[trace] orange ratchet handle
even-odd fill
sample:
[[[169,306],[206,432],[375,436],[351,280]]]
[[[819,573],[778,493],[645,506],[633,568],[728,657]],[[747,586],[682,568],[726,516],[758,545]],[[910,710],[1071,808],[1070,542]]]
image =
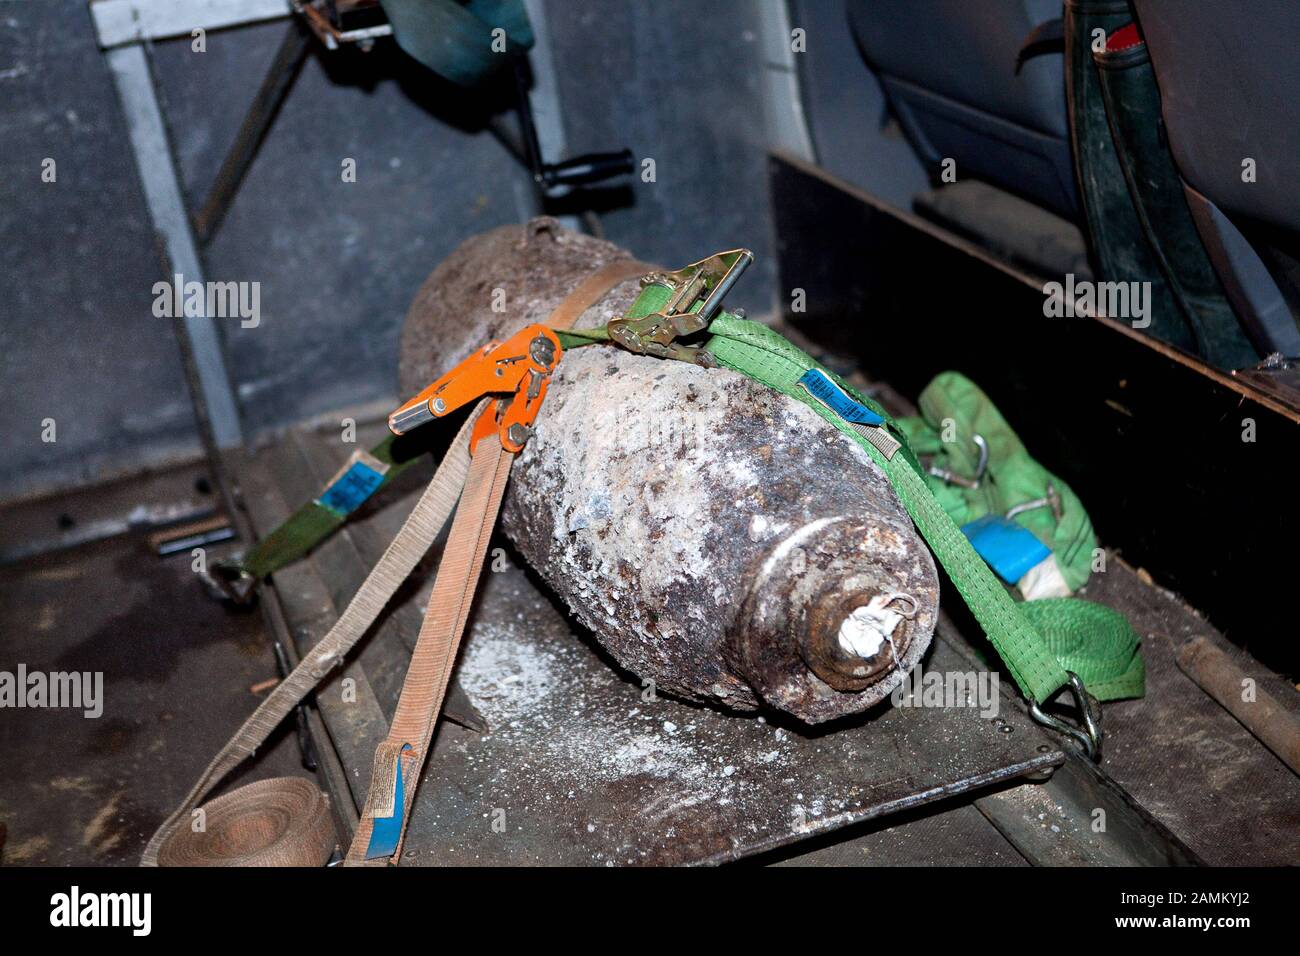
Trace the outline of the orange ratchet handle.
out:
[[[530,435],[532,426],[549,386],[550,376],[563,353],[558,338],[552,330],[538,323],[525,328],[507,340],[488,344],[394,411],[389,417],[390,430],[400,435],[437,418],[444,417],[459,408],[486,395],[505,393],[508,397],[480,417],[471,435],[471,452],[480,440],[495,431],[499,433],[502,446],[513,454],[519,452]]]

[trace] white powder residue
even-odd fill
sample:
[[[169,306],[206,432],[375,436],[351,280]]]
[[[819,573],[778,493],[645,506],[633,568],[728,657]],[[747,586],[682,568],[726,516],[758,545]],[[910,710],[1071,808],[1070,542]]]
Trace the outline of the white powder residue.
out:
[[[643,707],[610,709],[606,695],[623,690],[616,676],[603,674],[595,683],[577,678],[570,659],[584,653],[579,647],[541,647],[503,628],[478,626],[467,643],[456,677],[489,724],[489,735],[508,740],[529,741],[528,762],[533,771],[569,789],[641,775],[672,782],[679,788],[712,799],[731,793],[739,765],[722,760],[713,733],[701,735],[695,723],[685,726],[654,716]],[[754,766],[780,765],[788,758],[785,744],[779,731],[772,736],[778,747],[762,752]]]
[[[536,709],[555,688],[553,670],[556,656],[531,644],[518,642],[498,633],[476,633],[469,643],[458,672],[459,683],[492,726],[516,719]]]

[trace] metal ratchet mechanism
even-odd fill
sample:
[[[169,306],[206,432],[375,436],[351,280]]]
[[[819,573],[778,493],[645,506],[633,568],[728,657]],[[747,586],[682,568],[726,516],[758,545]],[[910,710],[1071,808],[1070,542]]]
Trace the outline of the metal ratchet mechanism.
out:
[[[390,414],[388,424],[393,434],[402,435],[424,424],[452,413],[457,409],[486,395],[502,394],[494,410],[484,413],[475,426],[470,443],[471,453],[482,438],[498,430],[502,447],[513,453],[519,452],[532,434],[532,426],[548,388],[551,376],[563,352],[554,331],[535,323],[503,342],[491,342]]]
[[[699,346],[684,345],[673,340],[704,330],[716,313],[724,297],[753,260],[753,254],[746,248],[718,253],[674,272],[653,272],[641,278],[642,292],[627,315],[608,323],[608,334],[617,344],[630,351],[662,358],[677,359],[712,368],[716,363],[711,353]],[[662,305],[651,304],[652,312],[636,314],[648,299],[663,298]],[[660,289],[664,291],[658,295],[651,295]]]
[[[1080,743],[1090,758],[1095,761],[1100,759],[1103,736],[1098,713],[1093,699],[1088,693],[1080,677],[1074,671],[1067,671],[1069,689],[1080,715],[1081,727],[1075,727],[1045,712],[1037,702],[1030,700],[1029,713],[1035,721],[1070,737]]]

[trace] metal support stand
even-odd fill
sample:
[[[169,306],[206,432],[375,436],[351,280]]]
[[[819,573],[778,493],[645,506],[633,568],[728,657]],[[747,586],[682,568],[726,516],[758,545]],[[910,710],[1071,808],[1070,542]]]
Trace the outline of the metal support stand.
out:
[[[203,271],[185,207],[144,47],[139,41],[108,50],[107,58],[122,104],[146,200],[156,233],[161,237],[173,282],[204,282]],[[204,406],[199,418],[206,417],[212,443],[218,450],[239,447],[243,441],[238,409],[213,318],[205,314],[187,315],[180,319],[197,378],[198,394],[194,397]]]
[[[292,87],[310,48],[310,35],[294,17],[288,25],[283,39],[235,139],[202,206],[193,217],[194,231],[200,243],[205,245],[222,222],[229,206],[286,96]]]

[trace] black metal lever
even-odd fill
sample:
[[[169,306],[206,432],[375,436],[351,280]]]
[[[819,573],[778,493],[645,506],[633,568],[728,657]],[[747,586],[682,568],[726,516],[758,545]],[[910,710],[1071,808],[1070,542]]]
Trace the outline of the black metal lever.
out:
[[[624,149],[617,152],[583,154],[556,164],[542,163],[540,171],[540,181],[545,188],[552,188],[562,186],[580,186],[602,181],[632,172],[634,168],[634,158],[630,149]]]
[[[603,181],[633,172],[635,164],[632,152],[626,148],[616,152],[591,153],[580,155],[558,163],[548,163],[543,159],[531,107],[526,62],[522,56],[515,59],[517,106],[526,160],[536,182],[545,190],[563,187],[575,187]]]

